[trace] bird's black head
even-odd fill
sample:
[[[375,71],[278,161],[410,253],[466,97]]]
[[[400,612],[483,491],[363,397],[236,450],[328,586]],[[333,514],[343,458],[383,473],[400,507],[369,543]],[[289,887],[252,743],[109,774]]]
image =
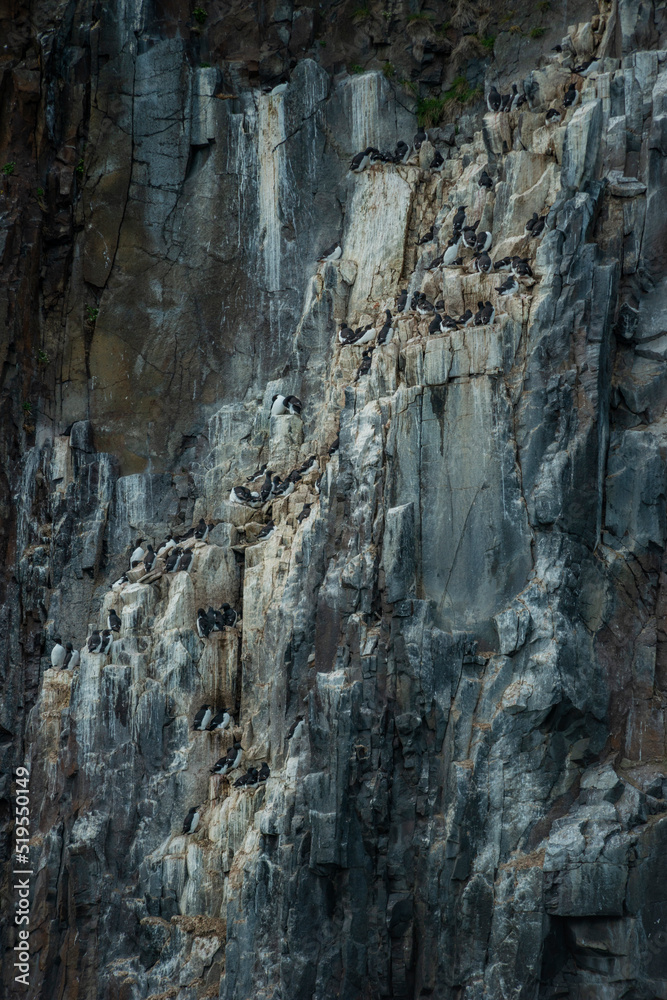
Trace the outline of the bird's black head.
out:
[[[61,638],[62,637],[58,636],[54,640],[56,644],[60,644],[61,642]]]
[[[66,649],[71,650],[73,649],[73,646],[71,642],[67,642],[66,645]]]

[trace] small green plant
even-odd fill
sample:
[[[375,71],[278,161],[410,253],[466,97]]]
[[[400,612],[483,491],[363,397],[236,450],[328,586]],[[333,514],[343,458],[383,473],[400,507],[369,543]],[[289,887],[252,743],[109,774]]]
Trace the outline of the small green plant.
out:
[[[471,88],[465,77],[460,76],[455,78],[449,90],[444,93],[440,99],[445,104],[452,102],[457,102],[461,104],[467,104],[472,102],[478,98],[482,91],[481,87]]]
[[[448,101],[442,97],[431,97],[429,98],[420,98],[417,103],[417,117],[419,125],[426,128],[436,126],[440,121],[442,117]]]
[[[325,48],[327,44],[326,40],[322,39],[321,38],[318,42],[319,46],[323,48]]]
[[[481,39],[481,44],[486,51],[492,52],[494,47],[495,41],[495,36],[491,35],[485,37]]]
[[[413,82],[404,78],[399,81],[401,85],[405,90],[414,95],[416,95],[418,91],[417,85]]]
[[[5,176],[10,176],[14,173],[15,167],[15,161],[11,161],[4,164],[2,171]]]
[[[78,163],[76,169],[76,173],[80,176],[78,177],[82,177],[84,173],[84,162],[83,158],[81,158]]]
[[[43,198],[45,193],[44,189],[42,187],[38,187],[36,193],[38,198]]]
[[[24,401],[22,405],[23,412],[26,414],[30,414],[32,410],[31,403],[27,401]]]
[[[204,25],[208,16],[208,12],[202,7],[199,6],[194,8],[193,12],[193,16],[199,25]]]
[[[383,73],[387,79],[391,79],[395,73],[395,67],[391,62],[387,61],[383,64],[382,69]]]
[[[88,305],[86,308],[87,320],[89,324],[94,325],[99,314],[99,309],[96,307]]]
[[[200,68],[211,68],[211,64],[207,62],[201,62],[200,64]]]
[[[45,351],[40,349],[37,353],[37,359],[38,363],[42,365],[46,365],[49,363],[49,359],[48,355]]]
[[[531,29],[530,33],[530,37],[534,39],[539,39],[545,34],[546,30],[544,27],[539,26]]]
[[[370,7],[364,6],[355,9],[352,14],[352,19],[354,23],[361,23],[364,21],[369,19],[371,15]]]
[[[359,64],[352,64],[349,68],[349,73],[354,74],[358,74],[363,73],[363,67]]]

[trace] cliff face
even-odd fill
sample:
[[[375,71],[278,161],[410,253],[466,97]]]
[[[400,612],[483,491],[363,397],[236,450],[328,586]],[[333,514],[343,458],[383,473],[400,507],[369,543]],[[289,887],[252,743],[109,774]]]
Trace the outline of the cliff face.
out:
[[[12,767],[31,766],[33,884],[29,997],[146,999],[432,997],[454,1000],[667,998],[665,855],[667,832],[665,572],[667,404],[667,16],[664,3],[620,2],[542,13],[547,33],[530,36],[533,9],[511,11],[519,31],[499,29],[493,59],[479,45],[465,63],[469,85],[523,81],[531,104],[502,116],[473,103],[451,124],[435,129],[413,164],[347,172],[350,157],[369,143],[384,149],[415,134],[414,98],[392,76],[417,70],[418,87],[449,86],[465,43],[414,19],[399,30],[370,7],[355,42],[368,72],[342,72],[354,53],[347,11],[293,7],[209,8],[203,25],[177,4],[38,4],[30,17],[14,10],[2,93],[9,172],[4,175],[6,345],[3,384],[3,696],[0,713],[6,855],[11,849]],[[444,300],[452,317],[488,299],[497,304],[494,323],[428,336],[429,316],[394,314],[395,337],[373,353],[371,372],[355,381],[363,348],[339,346],[336,329],[378,321],[402,287]],[[461,204],[493,237],[492,257],[528,256],[535,276],[509,299],[493,291],[507,275],[428,270]],[[215,525],[187,573],[134,575],[113,592],[136,541],[183,532],[202,517]],[[239,791],[208,770],[231,742],[231,733],[192,733],[191,718],[204,702],[231,708],[248,763],[268,760],[272,777],[258,790]],[[265,463],[282,475],[315,453],[319,466],[269,512],[233,506],[228,492]],[[56,634],[80,647],[114,607],[123,625],[108,657],[83,652],[76,672],[47,670]],[[243,623],[201,641],[195,628],[197,608],[224,601],[239,609]],[[543,122],[573,79],[582,98],[556,127]],[[16,944],[9,866],[2,905],[4,955]],[[268,415],[274,393],[296,393],[304,402],[302,417]],[[342,258],[317,266],[318,250],[340,237]],[[183,817],[196,804],[202,817],[194,835],[181,835]],[[523,232],[534,211],[548,219],[540,240]],[[595,55],[600,64],[586,80],[569,71]],[[571,24],[572,54],[551,52]],[[17,993],[9,958],[1,973],[8,996]],[[441,174],[428,170],[435,146],[446,159]],[[256,536],[270,515],[277,529],[266,542]],[[440,242],[415,246],[433,222]],[[484,167],[495,180],[492,192],[477,185]]]

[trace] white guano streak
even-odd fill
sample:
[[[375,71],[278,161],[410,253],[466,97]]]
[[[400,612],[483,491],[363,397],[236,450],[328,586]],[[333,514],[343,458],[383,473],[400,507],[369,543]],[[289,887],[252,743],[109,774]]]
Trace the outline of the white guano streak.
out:
[[[260,231],[262,235],[266,287],[268,291],[277,291],[280,287],[281,235],[280,208],[280,188],[284,175],[285,159],[283,142],[285,138],[283,93],[273,95],[261,95],[259,101],[259,191]]]

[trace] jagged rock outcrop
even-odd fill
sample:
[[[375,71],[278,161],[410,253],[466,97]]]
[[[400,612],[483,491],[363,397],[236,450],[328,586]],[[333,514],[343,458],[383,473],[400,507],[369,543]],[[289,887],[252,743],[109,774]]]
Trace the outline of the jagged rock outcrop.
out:
[[[4,769],[29,762],[33,807],[32,972],[27,997],[325,1000],[331,996],[605,1000],[667,997],[664,866],[667,821],[665,597],[666,224],[667,38],[664,5],[622,0],[593,10],[568,31],[573,51],[532,56],[506,31],[485,76],[504,83],[520,72],[531,103],[504,116],[472,110],[461,129],[437,128],[414,162],[347,173],[349,155],[369,143],[387,148],[416,129],[385,73],[338,74],[313,56],[316,12],[275,12],[262,51],[237,9],[225,45],[249,48],[219,68],[184,64],[185,38],[138,5],[102,11],[84,47],[66,47],[73,23],[45,31],[53,57],[77,65],[85,48],[98,61],[87,93],[91,141],[82,160],[85,185],[76,206],[71,269],[44,275],[45,342],[57,348],[57,392],[34,417],[25,410],[25,456],[12,455],[16,567],[2,639],[16,666],[6,672],[0,718]],[[443,299],[454,317],[490,298],[497,305],[494,323],[428,336],[429,317],[395,313],[393,342],[374,350],[369,374],[355,381],[363,348],[338,345],[335,330],[378,321],[403,287]],[[493,235],[493,256],[528,255],[534,274],[511,299],[497,297],[499,274],[428,270],[460,204]],[[113,590],[137,541],[184,533],[200,516],[215,526],[194,546],[190,573],[134,570],[124,588]],[[230,503],[230,490],[266,463],[282,476],[312,455],[318,459],[289,496],[253,510]],[[52,637],[72,637],[78,649],[114,607],[123,624],[107,658],[84,650],[74,672],[48,670]],[[237,735],[248,762],[268,760],[272,775],[263,787],[243,791],[208,771]],[[239,625],[201,640],[196,609],[224,601],[241,612]],[[64,142],[48,180],[51,209],[82,178]],[[191,718],[203,702],[233,711],[234,732],[192,733]],[[582,98],[557,126],[546,126],[544,113],[574,78]],[[269,416],[275,392],[298,394],[303,416]],[[14,946],[10,880],[3,882],[4,955]],[[317,266],[315,254],[339,235],[342,259]],[[601,61],[590,78],[572,76],[572,64],[595,56]],[[195,834],[182,835],[183,816],[195,804],[202,815]],[[533,211],[547,218],[539,241],[523,231]],[[428,171],[434,147],[446,157],[441,174]],[[476,184],[484,167],[494,176],[492,192]],[[257,536],[270,515],[277,529],[265,542]],[[9,996],[15,992],[9,960],[1,973]],[[48,305],[57,293],[67,301],[59,318]],[[432,223],[438,243],[415,246]],[[208,45],[224,45],[213,17]]]

